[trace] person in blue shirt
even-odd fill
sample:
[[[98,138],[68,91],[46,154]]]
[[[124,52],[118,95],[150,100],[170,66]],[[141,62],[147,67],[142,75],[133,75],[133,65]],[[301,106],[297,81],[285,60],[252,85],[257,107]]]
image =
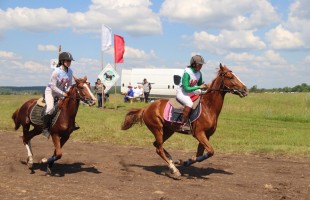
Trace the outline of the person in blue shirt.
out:
[[[129,83],[128,88],[128,90],[124,97],[124,102],[128,102],[130,99],[131,98],[135,97],[134,96],[134,92],[131,85]]]

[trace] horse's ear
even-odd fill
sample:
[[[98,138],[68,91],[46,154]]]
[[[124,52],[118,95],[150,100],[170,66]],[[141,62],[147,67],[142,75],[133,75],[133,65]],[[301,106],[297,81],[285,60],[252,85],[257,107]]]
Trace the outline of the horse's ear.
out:
[[[76,82],[77,82],[77,78],[73,75],[73,77],[75,81]]]
[[[222,71],[223,68],[222,63],[221,62],[219,66]]]
[[[85,83],[87,80],[87,76],[84,76]]]

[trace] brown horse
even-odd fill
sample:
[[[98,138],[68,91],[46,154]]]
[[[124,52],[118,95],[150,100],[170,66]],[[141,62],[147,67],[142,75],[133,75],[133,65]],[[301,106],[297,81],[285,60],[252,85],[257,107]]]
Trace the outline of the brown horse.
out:
[[[247,95],[247,88],[237,76],[230,70],[227,67],[220,64],[216,78],[209,84],[209,87],[205,93],[201,95],[200,104],[201,102],[201,114],[197,120],[191,123],[192,130],[192,134],[199,142],[196,155],[195,157],[189,159],[182,164],[185,166],[189,166],[196,162],[200,162],[214,155],[214,150],[209,141],[216,129],[219,115],[223,106],[225,94],[228,92],[244,97]],[[168,122],[163,117],[165,107],[168,101],[167,99],[160,99],[141,109],[134,109],[128,112],[122,126],[122,130],[126,130],[130,128],[135,124],[144,122],[145,124],[155,137],[155,141],[153,144],[156,148],[157,153],[168,165],[173,175],[177,176],[181,175],[179,171],[175,166],[176,163],[183,163],[179,161],[174,163],[171,156],[163,147],[163,143],[172,136],[174,132],[180,132],[180,124]],[[204,150],[206,150],[207,154],[204,154]]]
[[[55,161],[62,157],[62,148],[69,138],[71,133],[74,131],[75,123],[75,119],[78,109],[80,102],[81,101],[91,106],[95,104],[96,100],[90,89],[90,85],[87,81],[87,77],[82,78],[78,79],[74,77],[75,82],[71,87],[67,93],[68,97],[60,100],[57,107],[61,110],[57,120],[50,130],[51,135],[55,148],[53,156],[48,159],[42,159],[42,163],[43,162],[48,164],[47,169],[47,175],[51,175],[51,169]],[[12,118],[15,124],[15,130],[17,130],[21,125],[23,129],[23,134],[22,138],[28,154],[27,163],[28,167],[33,171],[33,156],[31,144],[31,139],[35,136],[41,134],[43,129],[42,125],[34,124],[31,120],[30,115],[34,107],[37,103],[37,99],[31,99],[26,102],[19,108],[13,113]],[[32,130],[30,130],[30,125],[34,126]]]

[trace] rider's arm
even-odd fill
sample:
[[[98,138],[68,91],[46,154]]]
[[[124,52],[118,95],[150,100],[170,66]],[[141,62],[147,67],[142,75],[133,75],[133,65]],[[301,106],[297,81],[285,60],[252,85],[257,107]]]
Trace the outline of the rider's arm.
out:
[[[189,74],[185,72],[183,75],[182,80],[182,85],[183,89],[187,92],[192,92],[200,88],[200,86],[196,86],[198,85],[191,87],[189,82],[190,80],[190,76]]]
[[[69,91],[72,85],[72,82],[73,72],[71,68],[68,68],[68,77],[69,79],[66,87],[66,91]]]
[[[52,74],[51,79],[48,85],[48,88],[49,86],[52,90],[53,91],[63,96],[65,95],[65,91],[64,93],[61,89],[58,88],[56,84],[57,84],[57,82],[58,74],[56,70],[54,70]]]

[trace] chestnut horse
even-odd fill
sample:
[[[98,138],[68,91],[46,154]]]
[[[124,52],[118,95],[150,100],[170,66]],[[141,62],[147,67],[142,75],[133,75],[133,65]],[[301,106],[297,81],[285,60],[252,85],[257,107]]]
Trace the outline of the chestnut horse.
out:
[[[87,82],[87,77],[82,78],[78,79],[74,77],[76,83],[72,85],[67,94],[69,96],[59,101],[58,106],[61,111],[57,120],[50,130],[51,135],[55,148],[53,156],[48,159],[42,159],[42,162],[47,163],[47,175],[51,175],[51,169],[55,161],[62,157],[62,148],[69,138],[71,133],[74,131],[75,123],[75,119],[78,109],[80,102],[81,101],[90,106],[95,105],[96,99],[92,93],[90,88],[90,84]],[[26,102],[19,108],[13,113],[12,118],[15,124],[15,130],[17,130],[21,125],[23,129],[23,134],[22,138],[28,154],[27,163],[28,167],[33,171],[33,156],[31,144],[31,139],[35,136],[41,134],[43,129],[42,125],[38,125],[33,123],[30,119],[30,115],[32,110],[37,103],[37,99],[31,99]],[[30,125],[34,126],[32,130],[30,130]]]
[[[192,134],[199,142],[196,155],[195,157],[189,159],[182,164],[185,166],[189,166],[196,162],[200,162],[214,155],[214,150],[209,141],[216,129],[219,115],[223,106],[225,94],[228,92],[244,97],[247,95],[247,89],[244,83],[230,70],[227,67],[220,64],[216,78],[210,83],[206,92],[202,94],[200,99],[201,107],[201,113],[198,119],[191,123],[192,130]],[[165,120],[163,116],[165,107],[168,101],[167,99],[160,99],[141,109],[132,109],[126,114],[124,122],[122,126],[122,130],[127,130],[135,124],[144,122],[145,124],[155,137],[155,141],[153,144],[156,148],[156,152],[166,163],[174,176],[180,176],[181,174],[174,164],[182,162],[173,162],[172,157],[163,147],[163,143],[172,136],[174,132],[180,132],[180,128],[181,124],[177,123],[172,123]],[[206,149],[207,153],[203,154]]]

